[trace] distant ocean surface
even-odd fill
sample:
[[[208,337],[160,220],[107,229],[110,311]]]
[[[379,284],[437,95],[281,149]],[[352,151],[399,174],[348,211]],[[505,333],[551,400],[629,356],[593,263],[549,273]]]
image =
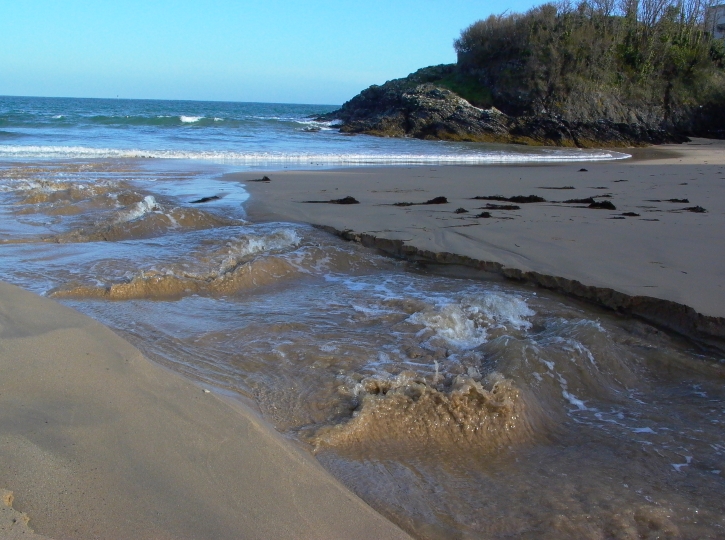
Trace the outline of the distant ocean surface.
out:
[[[469,164],[578,161],[621,159],[629,156],[616,152],[589,149],[539,148],[510,145],[424,141],[413,139],[380,138],[362,135],[353,136],[340,133],[333,122],[315,122],[314,117],[335,110],[337,106],[319,105],[148,100],[52,98],[0,96],[0,160],[115,158],[155,158],[185,160],[201,160],[251,168],[304,168],[367,165],[426,164]]]

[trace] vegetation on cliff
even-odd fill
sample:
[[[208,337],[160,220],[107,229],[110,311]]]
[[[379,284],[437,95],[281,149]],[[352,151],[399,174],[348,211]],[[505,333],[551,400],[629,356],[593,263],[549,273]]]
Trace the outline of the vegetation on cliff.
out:
[[[494,92],[500,109],[513,114],[562,109],[574,96],[612,94],[635,103],[662,106],[666,119],[676,116],[678,110],[714,99],[725,87],[725,48],[721,40],[711,39],[704,27],[704,4],[699,0],[657,0],[627,1],[616,8],[610,0],[596,0],[592,3],[583,2],[574,7],[546,4],[523,14],[492,16],[465,29],[454,45],[459,57],[458,70]]]
[[[594,0],[572,4],[544,4],[525,13],[493,16],[470,25],[453,44],[458,54],[458,64],[421,69],[408,77],[369,88],[345,104],[335,115],[344,121],[343,130],[393,136],[588,146],[596,144],[632,144],[681,140],[684,135],[723,136],[725,125],[725,43],[710,36],[705,27],[705,4],[700,0],[620,0]],[[470,108],[456,100],[459,95],[474,107]]]

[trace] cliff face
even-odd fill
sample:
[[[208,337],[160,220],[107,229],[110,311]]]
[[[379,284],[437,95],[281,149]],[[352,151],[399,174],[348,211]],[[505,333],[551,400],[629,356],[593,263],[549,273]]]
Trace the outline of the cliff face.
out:
[[[389,81],[382,85],[372,85],[325,118],[342,120],[341,132],[393,137],[411,137],[425,139],[581,147],[604,146],[632,146],[687,141],[687,135],[710,136],[708,121],[689,110],[678,111],[675,116],[660,106],[625,103],[614,94],[594,91],[583,95],[572,96],[554,108],[530,103],[527,111],[516,105],[526,100],[525,96],[508,96],[510,89],[493,88],[491,100],[500,107],[478,108],[445,87],[456,69],[453,64],[422,69],[405,78]],[[535,115],[530,111],[539,108]]]

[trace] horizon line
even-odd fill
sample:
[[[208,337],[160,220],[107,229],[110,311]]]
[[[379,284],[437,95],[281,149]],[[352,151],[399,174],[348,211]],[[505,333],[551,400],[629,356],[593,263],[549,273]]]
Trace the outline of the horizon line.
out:
[[[137,101],[170,101],[189,102],[212,103],[242,103],[257,104],[280,105],[299,105],[339,107],[343,104],[315,103],[287,102],[267,101],[246,101],[211,99],[191,99],[149,98],[122,98],[118,96],[114,97],[88,97],[64,96],[20,95],[0,94],[0,98],[31,98],[54,99],[76,99],[99,100]]]

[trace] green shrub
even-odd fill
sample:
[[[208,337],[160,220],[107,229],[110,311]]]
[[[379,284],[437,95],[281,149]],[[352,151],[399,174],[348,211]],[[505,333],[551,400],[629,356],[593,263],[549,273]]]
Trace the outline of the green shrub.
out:
[[[491,91],[480,83],[475,77],[461,73],[452,73],[439,80],[435,81],[437,85],[450,90],[462,97],[475,106],[483,108],[490,108],[493,104],[493,97]]]
[[[604,92],[627,101],[642,102],[662,106],[667,115],[680,108],[715,99],[712,82],[721,76],[725,62],[725,46],[704,31],[704,5],[698,0],[624,0],[618,8],[609,0],[595,0],[576,4],[547,4],[533,8],[526,13],[491,16],[466,28],[454,43],[458,56],[457,74],[448,77],[441,84],[479,104],[497,106],[512,113],[537,113],[541,110],[558,110],[580,93]]]

